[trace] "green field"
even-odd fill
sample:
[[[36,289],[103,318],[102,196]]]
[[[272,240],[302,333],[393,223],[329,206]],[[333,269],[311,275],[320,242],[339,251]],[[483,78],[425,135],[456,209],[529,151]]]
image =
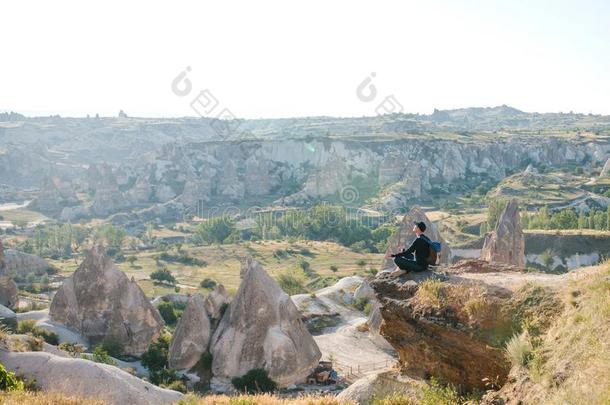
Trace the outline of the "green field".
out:
[[[366,275],[371,268],[378,270],[384,254],[359,253],[332,242],[302,241],[295,242],[281,241],[262,241],[208,246],[184,246],[183,250],[188,252],[189,256],[207,262],[206,266],[198,266],[163,262],[176,278],[181,293],[208,292],[198,285],[207,277],[225,285],[229,292],[235,292],[239,286],[240,260],[249,255],[257,259],[271,275],[276,277],[285,272],[298,272],[298,262],[305,259],[310,265],[310,269],[320,277],[334,277],[339,278],[356,274]],[[117,263],[117,267],[136,280],[148,296],[154,296],[175,291],[173,287],[155,284],[150,280],[149,275],[158,268],[155,258],[160,253],[156,251],[143,251],[141,252],[126,252],[125,256],[135,255],[137,259],[133,266],[126,262]],[[68,276],[75,270],[82,258],[65,260],[50,260],[51,264],[60,269],[60,274]],[[337,266],[337,271],[333,272],[330,268],[331,264]]]

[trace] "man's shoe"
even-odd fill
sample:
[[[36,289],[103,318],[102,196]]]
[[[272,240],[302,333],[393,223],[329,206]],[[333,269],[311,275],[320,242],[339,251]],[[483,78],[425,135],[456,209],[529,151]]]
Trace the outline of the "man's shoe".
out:
[[[390,277],[395,278],[396,278],[403,275],[407,274],[407,271],[402,269],[397,268],[397,269],[390,273]]]

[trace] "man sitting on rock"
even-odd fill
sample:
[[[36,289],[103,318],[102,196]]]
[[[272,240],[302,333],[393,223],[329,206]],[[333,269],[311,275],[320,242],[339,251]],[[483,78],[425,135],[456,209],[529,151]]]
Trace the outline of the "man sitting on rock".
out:
[[[426,226],[424,222],[414,222],[414,226],[413,230],[417,236],[409,248],[399,253],[390,255],[394,258],[394,263],[399,267],[389,275],[393,277],[398,277],[411,271],[418,272],[427,270],[428,266],[428,261],[430,246],[430,240],[423,234],[426,230]],[[415,253],[415,260],[413,257],[413,253]]]

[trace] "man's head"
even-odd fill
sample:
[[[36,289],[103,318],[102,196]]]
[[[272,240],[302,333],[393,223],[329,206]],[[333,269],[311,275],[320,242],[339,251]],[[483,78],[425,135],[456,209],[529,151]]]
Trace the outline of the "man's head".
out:
[[[416,234],[418,236],[424,233],[426,229],[426,226],[424,222],[414,222],[414,226],[413,230]]]

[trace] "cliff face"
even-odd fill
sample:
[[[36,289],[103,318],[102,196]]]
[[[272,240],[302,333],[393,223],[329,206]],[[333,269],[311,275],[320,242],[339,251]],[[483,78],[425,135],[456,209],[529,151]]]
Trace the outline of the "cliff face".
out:
[[[448,268],[441,275],[430,272],[410,274],[394,280],[382,274],[370,283],[380,303],[379,312],[382,319],[379,333],[392,345],[399,355],[399,363],[403,372],[410,376],[426,378],[433,377],[468,390],[474,389],[485,390],[490,380],[499,385],[505,383],[510,367],[503,350],[506,341],[516,333],[520,332],[524,320],[543,304],[548,311],[546,318],[550,319],[554,308],[560,306],[546,295],[546,289],[539,290],[526,283],[548,276],[517,273],[514,267],[497,265],[487,267],[484,261],[464,263]]]
[[[375,197],[374,205],[379,209],[392,210],[403,208],[410,201],[440,190],[453,191],[462,183],[478,184],[485,179],[498,180],[514,170],[538,163],[553,167],[576,161],[586,165],[605,163],[610,144],[566,138],[549,138],[518,136],[498,139],[489,134],[476,138],[451,139],[416,137],[386,122],[383,127],[351,125],[345,122],[327,122],[325,127],[345,136],[339,137],[317,134],[310,138],[251,134],[249,139],[237,142],[203,140],[208,135],[191,132],[192,128],[185,124],[155,127],[155,138],[145,142],[144,138],[152,128],[142,124],[137,132],[126,131],[120,138],[114,137],[102,145],[83,128],[83,133],[67,133],[57,140],[75,164],[68,168],[42,148],[13,147],[0,158],[0,183],[23,185],[19,171],[30,173],[32,181],[40,178],[40,173],[57,173],[63,180],[78,177],[83,181],[71,184],[87,184],[93,197],[93,213],[102,217],[128,205],[141,205],[167,202],[177,197],[189,208],[201,202],[212,205],[218,202],[245,202],[275,201],[280,204],[299,205],[339,197],[348,204],[358,206],[370,197]],[[45,132],[27,135],[21,127],[19,141],[46,144]],[[12,161],[14,155],[33,164],[26,169]],[[102,121],[97,132],[112,131],[117,129]],[[94,157],[82,151],[99,146]],[[166,131],[189,135],[178,142],[174,133]],[[107,161],[112,170],[100,165],[100,161]],[[344,196],[345,189],[356,191]],[[129,125],[129,120],[116,125]],[[90,165],[88,172],[81,168]]]

